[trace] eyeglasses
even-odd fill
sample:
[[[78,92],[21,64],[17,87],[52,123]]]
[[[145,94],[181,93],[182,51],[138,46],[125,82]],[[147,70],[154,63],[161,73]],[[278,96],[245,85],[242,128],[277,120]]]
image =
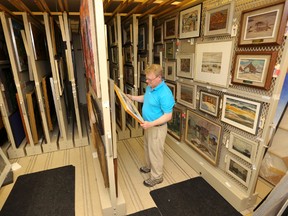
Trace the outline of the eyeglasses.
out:
[[[146,77],[146,81],[150,82],[154,81],[157,77],[160,77],[158,76],[154,77],[156,78],[150,79]]]

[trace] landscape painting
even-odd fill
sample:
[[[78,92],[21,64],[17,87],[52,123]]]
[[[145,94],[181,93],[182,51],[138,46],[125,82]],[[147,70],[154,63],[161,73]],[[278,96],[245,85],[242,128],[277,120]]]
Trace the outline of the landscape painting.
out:
[[[202,63],[202,72],[204,72],[216,74],[220,74],[221,70],[221,66],[222,54],[221,52],[203,52]]]
[[[208,161],[216,167],[217,162],[220,143],[220,139],[222,130],[222,127],[216,123],[211,121],[204,117],[189,110],[187,110],[186,121],[185,142],[195,150]]]
[[[259,116],[261,105],[261,103],[248,100],[241,98],[235,97],[228,95],[224,95],[223,102],[222,114],[221,119],[224,122],[250,133],[255,134],[257,129]]]

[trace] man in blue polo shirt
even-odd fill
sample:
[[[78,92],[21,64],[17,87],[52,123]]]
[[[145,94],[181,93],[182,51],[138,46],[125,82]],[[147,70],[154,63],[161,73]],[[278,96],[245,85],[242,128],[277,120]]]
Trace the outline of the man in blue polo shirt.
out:
[[[147,173],[151,172],[150,177],[142,183],[146,186],[151,187],[163,182],[163,161],[164,147],[167,131],[167,123],[170,119],[171,121],[173,109],[175,102],[173,95],[170,89],[162,79],[162,67],[157,64],[153,64],[145,70],[147,86],[146,91],[144,95],[137,96],[127,95],[132,100],[143,103],[142,112],[144,123],[140,124],[144,130],[144,143],[145,157],[146,165],[140,168],[140,172]]]

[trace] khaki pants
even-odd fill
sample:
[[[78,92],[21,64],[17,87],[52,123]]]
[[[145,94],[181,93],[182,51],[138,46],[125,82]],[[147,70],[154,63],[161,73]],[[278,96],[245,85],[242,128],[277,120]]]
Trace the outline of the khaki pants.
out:
[[[167,133],[167,124],[163,124],[165,125],[154,127],[152,127],[145,130],[144,135],[144,146],[146,165],[147,167],[151,168],[151,178],[159,178],[163,177],[163,171],[164,155],[163,157],[164,151],[164,146]]]

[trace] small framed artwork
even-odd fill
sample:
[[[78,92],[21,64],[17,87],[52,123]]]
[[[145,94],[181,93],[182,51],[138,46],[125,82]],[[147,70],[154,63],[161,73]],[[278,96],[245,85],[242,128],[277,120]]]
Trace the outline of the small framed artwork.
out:
[[[218,116],[220,100],[220,96],[218,95],[217,95],[203,91],[200,91],[199,106],[199,110],[201,110],[201,111],[216,117]]]
[[[248,162],[252,164],[254,161],[256,153],[257,147],[257,143],[252,141],[237,134],[232,132],[230,132],[229,147],[229,151],[243,159]]]
[[[165,42],[165,58],[168,59],[175,59],[176,47],[175,42],[173,41],[168,41],[170,42]]]
[[[257,131],[258,123],[260,114],[261,104],[260,102],[257,102],[249,100],[228,95],[224,95],[223,100],[222,112],[221,121],[222,121],[231,125],[247,132],[255,135]]]
[[[254,51],[252,52],[236,52],[235,57],[233,74],[232,83],[239,84],[256,87],[263,88],[267,90],[270,88],[271,83],[275,65],[276,64],[278,52],[276,51]]]
[[[185,142],[190,146],[204,158],[213,165],[216,166],[218,160],[219,154],[219,149],[222,131],[222,127],[218,124],[192,111],[187,110],[186,120],[185,135]]]
[[[166,61],[165,66],[165,78],[166,80],[175,81],[176,79],[176,62],[174,61]]]
[[[211,9],[206,11],[205,27],[204,34],[205,36],[220,35],[232,34],[231,33],[233,16],[234,12],[234,2],[231,2],[231,3],[223,5],[219,7]]]
[[[180,29],[179,38],[181,39],[186,38],[199,37],[200,33],[201,13],[202,8],[202,4],[199,4],[197,5],[187,9],[180,12]]]
[[[225,42],[202,43],[196,44],[195,69],[194,80],[197,81],[226,88],[228,85],[228,79],[230,72],[230,61],[232,54],[232,45],[233,47],[232,41],[223,41]]]
[[[154,35],[154,44],[163,44],[163,25],[158,25],[160,26],[155,26],[154,29],[154,33],[153,31]]]
[[[174,97],[175,100],[176,98],[176,85],[172,83],[166,82],[166,84],[170,89]]]
[[[19,72],[24,71],[28,69],[28,60],[24,44],[21,34],[21,30],[25,29],[24,28],[24,26],[23,26],[16,21],[10,18],[9,19],[9,28],[10,26],[11,37],[15,53],[16,60]]]
[[[227,156],[226,168],[225,169],[228,174],[229,174],[241,183],[246,186],[248,186],[250,179],[251,174],[251,170],[243,165],[241,163],[229,156]]]
[[[133,46],[125,46],[124,48],[124,52],[125,62],[128,63],[132,63],[133,59],[133,55],[132,52],[133,54],[132,47]]]
[[[144,24],[140,25],[139,24],[138,31],[138,51],[141,52],[145,51],[146,49],[146,25]]]
[[[167,123],[168,129],[167,127],[167,132],[176,139],[176,140],[181,141],[182,129],[182,110],[178,108],[175,106],[173,109],[172,119],[168,122]]]
[[[178,82],[177,83],[177,102],[186,106],[192,109],[195,109],[196,107],[196,100],[197,86],[194,84],[189,84]]]
[[[243,11],[241,15],[241,22],[239,42],[239,46],[244,45],[242,46],[249,45],[272,45],[281,44],[283,40],[283,36],[285,32],[285,27],[288,15],[288,2],[286,1],[270,4],[263,7],[254,8],[251,10]]]
[[[171,39],[176,38],[177,34],[178,26],[177,17],[172,17],[172,18],[165,20],[164,25],[164,39]]]
[[[177,76],[188,78],[193,78],[193,74],[194,58],[194,54],[181,54],[177,55]]]
[[[133,66],[128,65],[124,65],[124,72],[125,82],[130,85],[133,86],[134,86],[134,70]]]
[[[119,99],[121,104],[126,112],[130,115],[137,121],[140,123],[144,122],[144,121],[141,115],[134,104],[119,87],[114,84],[114,90],[116,93]]]

